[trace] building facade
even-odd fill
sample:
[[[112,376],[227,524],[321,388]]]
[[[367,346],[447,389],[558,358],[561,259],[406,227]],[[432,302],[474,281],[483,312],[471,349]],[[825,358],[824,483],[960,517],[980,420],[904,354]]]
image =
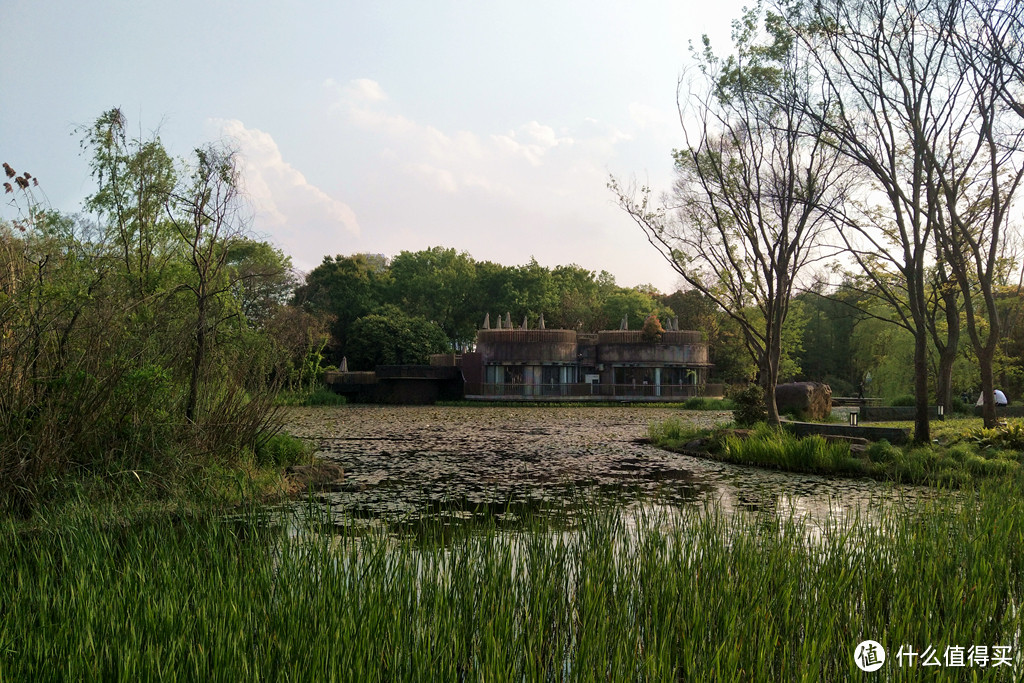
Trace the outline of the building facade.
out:
[[[707,385],[709,368],[708,348],[699,332],[669,330],[652,340],[641,331],[622,330],[583,334],[572,330],[484,329],[478,331],[476,351],[462,355],[460,362],[466,381],[466,397],[544,399],[556,397],[667,400],[720,394],[720,387]]]

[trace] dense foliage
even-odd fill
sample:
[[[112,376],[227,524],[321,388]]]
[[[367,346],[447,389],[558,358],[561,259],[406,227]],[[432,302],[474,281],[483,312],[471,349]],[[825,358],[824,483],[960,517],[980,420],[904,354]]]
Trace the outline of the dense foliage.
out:
[[[236,166],[230,150],[213,145],[197,150],[189,162],[174,163],[157,139],[128,140],[121,112],[112,109],[83,132],[83,149],[91,156],[97,189],[85,205],[92,215],[68,216],[51,211],[38,199],[36,178],[5,163],[7,177],[22,179],[8,194],[18,218],[0,225],[0,506],[26,513],[48,495],[60,489],[68,475],[92,477],[112,483],[144,482],[159,490],[174,486],[174,480],[196,474],[199,463],[230,462],[257,452],[278,428],[272,404],[277,385],[289,378],[290,356],[308,352],[308,346],[288,348],[274,339],[272,321],[292,292],[288,258],[275,248],[250,237],[236,190]]]
[[[522,266],[508,266],[477,260],[454,249],[435,247],[417,252],[404,251],[390,260],[381,255],[326,256],[322,264],[311,271],[296,291],[294,303],[303,310],[332,322],[331,358],[336,365],[346,356],[351,369],[372,369],[371,358],[361,351],[373,345],[374,338],[358,338],[366,326],[356,327],[356,321],[370,315],[393,319],[422,319],[436,325],[446,336],[449,349],[459,350],[471,347],[487,316],[495,327],[500,316],[518,327],[525,319],[531,327],[538,325],[542,314],[547,328],[584,330],[617,329],[624,317],[632,329],[640,329],[652,313],[664,320],[679,314],[653,287],[625,288],[617,285],[608,272],[597,274],[574,265],[547,268],[534,261]]]

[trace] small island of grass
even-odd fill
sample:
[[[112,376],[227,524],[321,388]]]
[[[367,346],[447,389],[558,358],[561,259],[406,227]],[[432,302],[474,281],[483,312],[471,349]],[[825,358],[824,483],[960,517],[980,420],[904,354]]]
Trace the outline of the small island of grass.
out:
[[[649,438],[653,444],[666,450],[698,455],[725,462],[803,473],[860,476],[906,484],[937,485],[960,487],[975,484],[986,479],[1020,476],[1024,453],[1024,420],[1012,421],[999,429],[982,429],[980,419],[960,419],[947,421],[934,429],[934,442],[927,445],[911,444],[898,447],[885,440],[867,444],[859,440],[825,437],[817,435],[799,438],[785,428],[760,423],[749,429],[737,429],[733,426],[722,426],[711,429],[696,428],[679,418],[674,417],[650,425]]]

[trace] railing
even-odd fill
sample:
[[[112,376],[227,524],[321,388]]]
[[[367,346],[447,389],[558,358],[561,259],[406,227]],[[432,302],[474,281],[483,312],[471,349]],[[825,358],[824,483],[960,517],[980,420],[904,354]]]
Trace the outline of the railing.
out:
[[[721,396],[721,385],[678,385],[608,384],[575,383],[569,384],[496,384],[492,383],[474,384],[466,383],[465,392],[467,396],[544,398],[549,397],[561,397],[652,398],[674,398],[683,399],[701,396]]]
[[[832,396],[832,406],[879,406],[883,405],[884,398],[848,397]]]

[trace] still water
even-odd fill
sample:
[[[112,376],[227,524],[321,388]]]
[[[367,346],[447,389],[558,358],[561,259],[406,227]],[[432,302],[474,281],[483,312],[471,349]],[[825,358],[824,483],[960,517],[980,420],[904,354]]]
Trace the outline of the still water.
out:
[[[319,495],[337,516],[349,519],[385,520],[436,515],[470,516],[476,514],[570,508],[583,500],[601,499],[622,506],[677,506],[715,504],[723,510],[791,514],[816,522],[898,506],[929,494],[928,490],[873,481],[785,473],[727,464],[661,450],[643,442],[649,423],[677,415],[701,427],[731,420],[731,412],[686,411],[659,406],[583,407],[478,407],[354,406],[288,409],[286,428],[294,435],[316,441],[320,456],[340,464],[345,470],[345,482]]]

